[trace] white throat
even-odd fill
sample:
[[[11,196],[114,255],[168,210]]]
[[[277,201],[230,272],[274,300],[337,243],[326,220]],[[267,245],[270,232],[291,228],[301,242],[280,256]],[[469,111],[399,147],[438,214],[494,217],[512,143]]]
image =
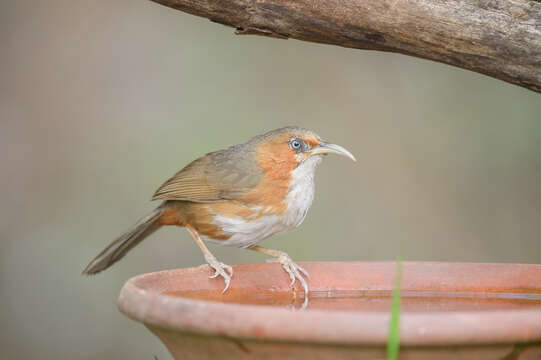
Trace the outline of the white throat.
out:
[[[283,220],[288,228],[293,228],[299,226],[304,219],[314,199],[315,184],[314,180],[315,170],[322,159],[322,155],[315,155],[300,163],[296,169],[292,173],[292,177],[288,193],[286,197],[285,202],[288,206],[284,216]]]

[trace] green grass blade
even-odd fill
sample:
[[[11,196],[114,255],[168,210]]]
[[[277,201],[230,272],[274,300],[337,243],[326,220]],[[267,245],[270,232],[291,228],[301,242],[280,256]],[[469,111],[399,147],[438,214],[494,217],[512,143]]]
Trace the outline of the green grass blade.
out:
[[[391,307],[391,314],[389,330],[389,335],[387,345],[387,360],[397,360],[398,358],[400,342],[400,324],[401,302],[401,293],[402,271],[402,264],[400,260],[398,260],[397,263],[396,275]]]

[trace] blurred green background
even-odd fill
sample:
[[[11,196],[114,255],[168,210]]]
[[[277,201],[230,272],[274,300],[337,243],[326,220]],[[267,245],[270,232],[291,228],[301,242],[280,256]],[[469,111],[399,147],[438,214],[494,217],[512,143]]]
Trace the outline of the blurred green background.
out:
[[[304,224],[296,231],[264,241],[265,246],[286,250],[295,260],[393,260],[398,255],[407,260],[541,263],[541,95],[482,75],[415,58],[285,40],[233,35],[233,30],[144,0],[74,1],[25,1],[0,3],[0,156],[2,196],[0,219],[1,350],[5,359],[135,359],[170,358],[164,347],[144,327],[124,317],[116,310],[116,299],[123,282],[138,273],[203,264],[202,254],[184,229],[163,228],[108,271],[90,279],[79,275],[84,266],[110,241],[156,205],[148,200],[162,182],[197,156],[236,143],[273,128],[294,124],[315,130],[325,138],[349,148],[357,157],[357,163],[335,156],[327,158],[318,170],[316,200]],[[211,246],[211,251],[225,263],[261,262],[266,258],[248,251]]]

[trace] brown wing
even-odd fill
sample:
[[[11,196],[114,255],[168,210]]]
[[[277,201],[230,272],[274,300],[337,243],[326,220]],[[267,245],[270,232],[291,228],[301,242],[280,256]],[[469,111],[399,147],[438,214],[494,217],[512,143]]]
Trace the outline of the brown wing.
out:
[[[261,171],[257,165],[256,154],[245,144],[234,146],[224,150],[208,154],[192,162],[164,183],[154,194],[153,199],[172,200],[183,200],[197,202],[211,202],[235,199],[239,198],[258,184],[261,176]]]

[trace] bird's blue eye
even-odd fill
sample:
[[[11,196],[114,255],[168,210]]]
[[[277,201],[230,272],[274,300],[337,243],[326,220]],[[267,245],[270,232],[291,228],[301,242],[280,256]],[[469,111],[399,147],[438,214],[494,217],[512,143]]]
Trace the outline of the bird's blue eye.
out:
[[[301,147],[301,143],[298,139],[294,139],[290,142],[290,146],[295,150],[299,150]]]

